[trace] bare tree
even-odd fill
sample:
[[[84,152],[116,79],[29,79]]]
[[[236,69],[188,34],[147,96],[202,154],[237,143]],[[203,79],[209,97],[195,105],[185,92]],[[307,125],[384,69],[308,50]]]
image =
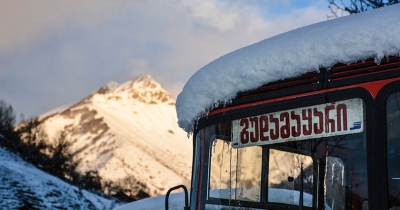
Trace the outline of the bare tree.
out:
[[[396,4],[400,2],[400,0],[345,0],[347,1],[341,0],[328,0],[329,4],[330,4],[329,7],[333,16],[334,17],[338,17],[338,13],[341,12],[348,12],[349,14],[353,14],[362,12],[374,9],[391,5]]]
[[[39,149],[43,149],[45,142],[47,142],[48,137],[41,124],[38,118],[39,117],[35,117],[25,121],[18,126],[18,130],[22,135],[22,140],[30,147],[42,147]]]
[[[32,163],[37,166],[43,165],[48,158],[48,156],[45,152],[46,148],[50,146],[45,142],[48,142],[48,137],[40,123],[39,119],[36,117],[25,121],[18,125],[18,132],[21,136],[21,140],[17,148],[17,152],[26,160]]]
[[[48,164],[50,173],[51,173],[61,178],[65,179],[74,183],[74,179],[77,179],[78,173],[77,175],[76,169],[79,163],[79,160],[74,160],[73,155],[70,150],[71,146],[71,142],[67,139],[67,135],[65,131],[61,131],[58,136],[54,141],[51,150],[52,155],[51,156]]]
[[[7,104],[4,100],[0,100],[0,134],[5,135],[6,135],[13,132],[13,129],[15,121],[15,115],[14,115],[12,106]]]
[[[102,186],[101,179],[102,179],[97,170],[89,170],[84,175],[80,177],[80,181],[79,185],[88,190],[101,192],[102,188]]]

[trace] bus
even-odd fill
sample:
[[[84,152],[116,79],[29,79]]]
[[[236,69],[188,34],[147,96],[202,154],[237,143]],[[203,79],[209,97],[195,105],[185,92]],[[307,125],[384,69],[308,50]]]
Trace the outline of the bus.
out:
[[[297,29],[240,49],[219,58],[197,71],[188,81],[179,95],[176,103],[179,126],[193,136],[193,165],[190,191],[184,209],[324,209],[329,210],[356,209],[400,209],[400,17],[400,4],[323,22]],[[166,197],[166,210],[169,204]]]

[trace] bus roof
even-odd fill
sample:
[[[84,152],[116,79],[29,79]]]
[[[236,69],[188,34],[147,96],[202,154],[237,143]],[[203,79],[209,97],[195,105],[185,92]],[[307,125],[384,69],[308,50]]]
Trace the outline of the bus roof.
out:
[[[393,55],[400,55],[400,4],[391,6],[377,9],[370,11],[322,22],[297,29],[272,37],[229,53],[211,62],[196,72],[185,85],[182,91],[178,96],[176,106],[179,126],[187,132],[193,132],[196,121],[204,114],[223,103],[228,103],[240,92],[255,89],[267,83],[293,77],[322,68],[329,68],[338,63],[352,63],[374,57],[377,65],[382,58]]]

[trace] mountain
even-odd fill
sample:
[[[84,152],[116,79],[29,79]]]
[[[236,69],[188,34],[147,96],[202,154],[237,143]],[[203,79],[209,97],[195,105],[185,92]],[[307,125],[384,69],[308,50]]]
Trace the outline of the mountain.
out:
[[[41,117],[41,124],[51,139],[55,139],[63,130],[72,144],[72,151],[75,158],[81,160],[78,170],[83,173],[92,170],[97,170],[103,182],[112,182],[125,188],[128,195],[141,191],[152,196],[163,194],[171,187],[180,184],[189,185],[191,176],[192,152],[192,143],[185,132],[178,127],[174,101],[166,91],[150,76],[143,76],[119,85],[113,81],[107,84],[72,106]]]
[[[1,181],[0,190],[0,208],[3,209],[110,209],[116,206],[120,205],[111,199],[107,199],[70,185],[53,176],[46,173],[27,163],[18,156],[0,147],[0,177]]]

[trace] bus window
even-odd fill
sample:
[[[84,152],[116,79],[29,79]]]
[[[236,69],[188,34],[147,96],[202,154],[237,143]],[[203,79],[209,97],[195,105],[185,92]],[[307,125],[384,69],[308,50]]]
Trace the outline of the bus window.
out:
[[[299,205],[300,181],[300,167],[303,166],[303,206],[335,210],[352,209],[361,209],[364,201],[367,201],[367,179],[366,150],[364,133],[345,135],[283,143],[277,145],[271,146],[269,158],[269,181],[268,202],[279,203],[294,205]],[[283,197],[285,191],[290,197]]]
[[[260,196],[261,175],[262,147],[254,147],[235,149],[231,147],[230,142],[219,139],[213,141],[210,154],[211,158],[209,189],[210,189],[209,196],[215,198],[252,201],[260,201]]]
[[[345,172],[345,168],[342,159],[336,157],[328,156],[327,158],[325,182],[325,189],[331,189],[326,191],[326,204],[331,207],[331,209],[337,210],[341,210],[345,209],[345,178],[344,176]]]
[[[387,109],[387,158],[388,176],[389,204],[389,208],[396,209],[400,208],[400,165],[399,167],[400,159],[400,131],[399,127],[400,123],[400,93],[391,94],[387,100],[386,111]]]
[[[362,209],[366,201],[368,201],[368,191],[366,155],[365,133],[360,133],[356,134],[332,137],[320,148],[320,155],[325,152],[325,161],[324,194],[325,205],[334,210],[351,209]]]
[[[299,204],[300,182],[301,182],[300,177],[301,167],[303,167],[303,205],[311,207],[313,199],[313,159],[309,156],[303,155],[285,151],[270,149],[269,155],[268,190],[268,202],[281,203],[295,205]]]

